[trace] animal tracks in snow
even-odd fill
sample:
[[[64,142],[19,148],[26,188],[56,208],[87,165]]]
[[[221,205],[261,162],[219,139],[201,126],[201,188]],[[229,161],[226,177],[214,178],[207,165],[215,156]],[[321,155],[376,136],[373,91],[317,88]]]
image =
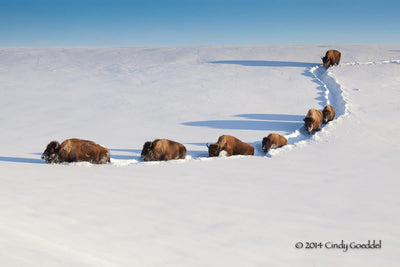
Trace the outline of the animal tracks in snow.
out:
[[[335,108],[336,114],[335,119],[327,124],[323,125],[320,131],[313,134],[308,134],[303,127],[285,136],[288,140],[288,145],[284,147],[268,152],[267,155],[275,155],[281,152],[290,150],[296,147],[300,147],[305,145],[310,141],[316,141],[320,140],[322,135],[326,135],[336,127],[336,124],[346,117],[350,114],[350,108],[347,100],[344,94],[344,89],[338,80],[333,74],[332,71],[332,67],[326,70],[322,65],[319,65],[305,70],[313,75],[314,81],[320,85],[323,89],[325,105],[331,105]],[[385,60],[381,61],[367,62],[362,63],[358,62],[344,63],[334,67],[333,69],[342,66],[361,66],[391,64],[400,64],[400,60]],[[353,89],[357,91],[361,89]]]
[[[304,71],[312,76],[314,82],[318,84],[317,88],[322,91],[324,98],[324,105],[330,104],[335,108],[336,114],[335,119],[327,124],[323,125],[320,131],[310,134],[305,131],[304,126],[284,136],[288,139],[288,144],[285,146],[277,149],[271,150],[266,154],[260,151],[260,146],[254,143],[256,150],[255,156],[270,157],[274,156],[280,153],[289,151],[298,147],[302,147],[312,142],[317,142],[329,134],[336,126],[342,120],[350,115],[350,108],[348,102],[344,93],[344,89],[338,80],[331,71],[341,66],[379,65],[388,64],[400,64],[400,60],[385,60],[381,61],[367,62],[361,63],[359,62],[343,63],[332,68],[326,69],[321,65],[309,67]],[[111,156],[111,164],[117,166],[124,166],[134,164],[144,164],[149,165],[160,164],[160,162],[143,162],[139,156],[134,157],[131,159],[118,159]],[[177,160],[171,161],[177,164],[189,161],[196,160],[208,161],[206,160],[214,160],[217,158],[209,158],[205,155],[200,156],[192,155],[189,150],[186,159],[182,160]],[[246,156],[233,156],[232,158],[241,158]]]

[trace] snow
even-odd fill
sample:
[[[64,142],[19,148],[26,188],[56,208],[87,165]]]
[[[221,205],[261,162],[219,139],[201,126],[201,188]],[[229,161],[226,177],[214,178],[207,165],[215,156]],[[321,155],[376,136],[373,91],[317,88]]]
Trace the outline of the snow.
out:
[[[0,120],[2,135],[0,143],[0,262],[5,266],[378,266],[397,266],[400,230],[398,163],[399,146],[400,61],[399,46],[314,46],[111,48],[0,48]],[[99,166],[87,163],[45,164],[39,157],[51,140],[61,141],[73,137],[89,139],[109,147],[112,163]],[[144,162],[139,158],[143,143],[157,138],[166,138],[183,143],[188,151],[187,159],[165,162]],[[256,146],[256,156],[208,158],[206,143],[215,143],[221,134],[230,134]],[[295,249],[296,242],[363,242],[382,239],[382,249],[364,250]],[[336,118],[314,134],[305,133],[302,120],[310,107],[322,110],[328,102],[336,108]],[[288,137],[288,145],[263,154],[260,141],[272,131]],[[341,64],[326,70],[321,66],[321,56],[332,47],[342,52]]]

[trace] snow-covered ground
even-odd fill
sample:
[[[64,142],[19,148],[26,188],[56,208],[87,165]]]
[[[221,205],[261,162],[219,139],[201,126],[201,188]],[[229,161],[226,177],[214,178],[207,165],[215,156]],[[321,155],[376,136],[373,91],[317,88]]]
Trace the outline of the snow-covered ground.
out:
[[[0,48],[0,185],[0,266],[397,266],[400,259],[400,207],[398,164],[400,148],[400,46],[267,46],[259,47],[129,48]],[[111,150],[112,163],[100,166],[83,163],[53,165],[44,163],[39,157],[49,142],[74,137],[88,139],[101,143]],[[143,143],[157,138],[167,138],[183,143],[188,151],[187,159],[167,162],[145,163],[139,158]],[[221,134],[230,134],[256,146],[256,155],[208,159],[206,144],[216,141]],[[322,109],[328,102],[336,108],[337,118],[314,135],[304,134],[302,119],[309,108]],[[363,243],[374,240],[382,242],[382,249],[318,249],[294,248],[297,242],[339,243]],[[288,146],[263,154],[260,141],[272,131],[288,136]],[[325,70],[321,65],[321,57],[330,47],[342,51],[341,65]]]

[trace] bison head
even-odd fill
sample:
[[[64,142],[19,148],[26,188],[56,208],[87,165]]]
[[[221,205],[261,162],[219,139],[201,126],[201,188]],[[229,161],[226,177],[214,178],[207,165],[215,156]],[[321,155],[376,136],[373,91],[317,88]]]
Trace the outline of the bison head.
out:
[[[325,57],[322,57],[322,61],[325,68],[328,68],[330,65],[330,61],[328,57],[327,56],[323,56]]]
[[[47,162],[48,163],[59,163],[60,161],[59,155],[60,149],[61,146],[59,142],[55,141],[51,141],[53,142],[50,142],[45,150],[42,155],[41,158]]]
[[[141,154],[141,156],[144,160],[145,161],[149,161],[154,160],[154,156],[153,145],[154,142],[150,142],[150,141],[144,144]]]
[[[219,155],[222,150],[222,149],[219,144],[213,144],[209,145],[207,144],[208,149],[209,153],[209,157],[215,157],[219,156]]]
[[[271,139],[268,137],[264,137],[262,141],[262,148],[264,152],[268,152],[270,149],[272,145]]]
[[[328,118],[332,117],[331,116],[331,111],[327,109],[324,109],[322,113],[323,113],[323,119],[324,123],[327,123],[328,122]]]
[[[306,127],[307,132],[311,132],[313,129],[313,125],[315,121],[314,119],[310,117],[306,117],[304,120],[305,124],[305,129]]]

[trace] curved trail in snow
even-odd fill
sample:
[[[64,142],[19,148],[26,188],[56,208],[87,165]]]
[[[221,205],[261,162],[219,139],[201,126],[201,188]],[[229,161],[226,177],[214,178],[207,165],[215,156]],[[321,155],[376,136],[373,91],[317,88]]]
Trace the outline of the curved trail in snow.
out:
[[[347,117],[351,113],[349,105],[344,94],[344,90],[342,86],[335,77],[332,72],[332,68],[326,69],[321,64],[307,69],[305,71],[311,74],[315,83],[319,84],[319,87],[323,87],[324,101],[324,106],[328,104],[332,105],[335,109],[336,114],[335,119],[327,124],[323,124],[321,130],[311,134],[307,133],[303,126],[293,132],[284,136],[288,139],[288,144],[285,146],[277,149],[271,150],[266,154],[258,152],[256,147],[255,156],[267,157],[271,157],[285,151],[289,151],[295,148],[304,146],[312,142],[317,142],[332,131],[340,121]],[[130,160],[122,160],[111,158],[111,164],[117,166],[124,166],[134,164],[143,164],[152,165],[159,164],[162,162],[144,162],[141,160],[134,159]],[[336,67],[345,66],[378,65],[389,64],[400,64],[400,60],[384,60],[382,61],[364,62],[362,63],[358,62],[344,63]],[[190,160],[213,160],[221,157],[214,158],[204,157],[195,157],[187,156],[186,159],[171,161],[177,163],[183,163]],[[245,157],[247,156],[235,156],[229,158],[236,158]],[[77,164],[87,164],[85,163],[74,163]]]
[[[322,65],[319,65],[306,70],[308,72],[314,77],[314,81],[323,87],[324,98],[325,100],[324,106],[329,104],[333,106],[335,109],[336,114],[335,119],[327,124],[323,124],[321,130],[312,134],[307,133],[303,127],[285,136],[288,140],[288,145],[278,149],[272,150],[266,154],[269,156],[275,155],[281,152],[290,150],[296,147],[300,147],[305,145],[311,141],[317,141],[331,132],[333,128],[335,128],[337,124],[351,113],[350,107],[344,93],[344,89],[340,83],[332,73],[330,68],[326,70]],[[379,65],[388,64],[400,64],[400,60],[385,60],[381,61],[365,62],[361,63],[359,62],[343,63],[337,67],[344,66]]]
[[[319,87],[322,87],[324,98],[324,102],[323,106],[328,105],[332,105],[335,109],[335,119],[327,124],[322,124],[321,131],[310,133],[306,132],[305,128],[303,127],[285,136],[288,140],[288,145],[278,149],[272,150],[267,153],[267,156],[272,156],[284,151],[291,150],[296,147],[300,147],[305,145],[311,141],[319,141],[321,134],[324,134],[331,129],[341,120],[349,114],[349,106],[343,94],[344,91],[341,85],[333,75],[330,68],[326,69],[321,65],[319,65],[308,69],[305,71],[310,73],[314,79],[315,83],[319,84]]]

